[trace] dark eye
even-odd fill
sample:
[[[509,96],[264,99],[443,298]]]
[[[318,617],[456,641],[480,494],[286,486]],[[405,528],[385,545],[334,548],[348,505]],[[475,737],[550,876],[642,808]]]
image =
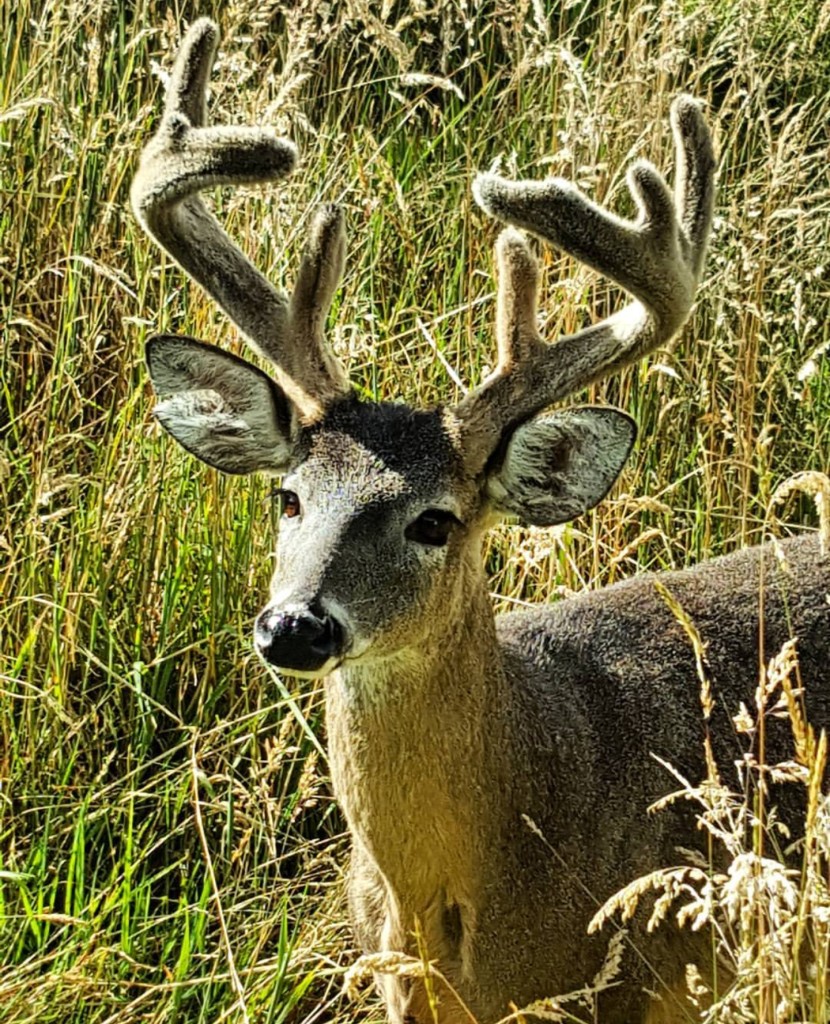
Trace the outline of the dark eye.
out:
[[[280,508],[280,514],[285,518],[293,518],[300,515],[301,511],[301,507],[299,499],[296,493],[292,491],[280,488],[276,488],[271,492],[271,496],[278,499]]]
[[[406,538],[421,544],[438,547],[446,545],[450,532],[456,525],[460,525],[458,519],[449,511],[438,509],[429,509],[424,512],[406,528],[405,533]]]

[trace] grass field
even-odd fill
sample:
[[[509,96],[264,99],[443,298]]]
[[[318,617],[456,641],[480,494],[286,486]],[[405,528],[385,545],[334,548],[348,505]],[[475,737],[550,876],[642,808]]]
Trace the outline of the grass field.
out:
[[[668,108],[680,89],[706,100],[720,161],[716,224],[698,309],[677,345],[587,396],[624,406],[640,423],[641,440],[617,490],[595,513],[561,530],[495,530],[488,555],[496,607],[603,585],[647,568],[683,565],[818,520],[814,498],[801,492],[774,506],[775,488],[798,471],[826,471],[830,460],[830,286],[830,4],[809,0],[688,0],[684,2],[441,0],[420,3],[136,2],[121,0],[0,0],[0,759],[0,1020],[3,1024],[380,1020],[378,1007],[342,999],[343,969],[355,959],[341,887],[348,846],[328,787],[319,689],[269,676],[252,655],[250,626],[266,592],[276,514],[263,481],[220,478],[159,434],[142,357],[144,337],[158,330],[181,331],[243,351],[232,327],[139,232],[126,198],[138,151],[159,112],[164,77],[182,27],[199,14],[218,18],[224,37],[210,102],[215,121],[275,124],[301,146],[302,167],[281,189],[216,195],[222,221],[273,279],[289,278],[311,211],[322,198],[345,204],[350,233],[348,272],[334,309],[331,337],[358,390],[428,404],[457,396],[445,362],[466,382],[477,382],[494,355],[491,250],[496,231],[471,202],[470,180],[499,157],[507,173],[564,175],[626,213],[623,168],[634,155],[669,162]],[[543,303],[550,338],[608,310],[620,297],[576,263],[546,252]]]

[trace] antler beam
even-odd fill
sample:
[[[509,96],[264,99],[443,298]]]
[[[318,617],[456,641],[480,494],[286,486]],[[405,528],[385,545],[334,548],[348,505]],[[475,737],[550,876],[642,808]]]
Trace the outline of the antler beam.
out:
[[[255,351],[276,365],[280,384],[306,419],[315,419],[332,399],[349,392],[345,372],[323,342],[325,316],[342,273],[345,249],[343,215],[337,206],[322,206],[315,216],[294,293],[290,298],[278,290],[247,258],[204,205],[198,193],[214,186],[275,182],[292,172],[298,156],[294,145],[265,128],[207,126],[206,89],[218,41],[218,27],[208,19],[199,19],[191,26],[182,43],[167,90],[164,112],[158,131],[143,152],[130,197],[141,225],[219,304],[246,337]]]
[[[499,285],[497,305],[499,360],[495,372],[458,405],[472,459],[485,462],[507,429],[585,385],[616,372],[669,340],[689,318],[701,272],[712,218],[715,162],[709,132],[696,101],[683,95],[674,102],[671,115],[676,151],[676,185],[674,199],[660,173],[647,161],[638,161],[628,171],[628,185],[639,211],[635,222],[625,221],[592,202],[572,184],[561,179],[512,182],[490,174],[480,174],[474,186],[475,198],[487,212],[515,228],[523,228],[606,275],[635,297],[635,301],[601,322],[546,346],[536,328],[537,266],[526,242],[517,231],[509,229],[501,234],[496,250]]]

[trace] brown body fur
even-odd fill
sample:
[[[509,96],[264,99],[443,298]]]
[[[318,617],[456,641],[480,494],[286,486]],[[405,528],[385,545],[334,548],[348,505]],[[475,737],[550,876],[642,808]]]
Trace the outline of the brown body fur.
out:
[[[342,671],[326,684],[329,740],[335,790],[355,839],[350,900],[357,930],[366,951],[403,949],[418,955],[413,937],[417,921],[424,948],[482,1024],[491,1024],[509,1012],[508,998],[518,1006],[584,986],[600,968],[609,936],[588,938],[586,925],[601,903],[638,875],[679,862],[676,847],[699,843],[688,817],[671,809],[649,816],[645,809],[675,785],[652,755],[663,757],[694,782],[704,777],[702,718],[692,644],[646,576],[536,610],[491,618],[483,573],[469,578],[465,644],[436,633],[426,642],[424,660],[392,667],[370,705],[352,697],[366,690],[359,679]],[[781,573],[771,548],[764,548],[764,582],[761,578],[762,549],[753,549],[659,578],[692,617],[704,638],[717,706],[712,725],[716,756],[728,767],[745,747],[730,724],[741,700],[751,704],[758,676],[762,610],[764,656],[771,657],[792,634],[798,637],[808,706],[817,725],[830,725],[830,560],[819,556],[816,538],[803,538],[784,545],[791,573]],[[690,937],[665,929],[650,937],[636,924],[629,937],[643,957],[628,954],[623,965],[624,984],[599,996],[599,1019],[605,1024],[671,1020],[683,1011],[676,993],[688,957],[701,954]],[[432,1021],[417,1008],[423,997],[417,987],[406,1003],[410,983],[389,977],[383,980],[393,1020]],[[770,754],[786,753],[786,728],[771,722]],[[450,993],[442,993],[440,1022],[460,1020]],[[449,665],[440,655],[449,644],[462,654]],[[662,1002],[651,1001],[644,988],[662,994]]]

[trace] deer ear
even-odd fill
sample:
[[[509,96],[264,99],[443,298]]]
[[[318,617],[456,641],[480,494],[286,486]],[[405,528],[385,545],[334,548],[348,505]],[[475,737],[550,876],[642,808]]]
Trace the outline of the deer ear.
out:
[[[513,432],[500,463],[488,478],[486,492],[494,513],[516,517],[525,525],[549,526],[568,521],[595,506],[607,494],[626,462],[636,437],[636,424],[627,414],[613,408],[585,406],[563,410],[535,418],[521,425]]]
[[[274,381],[253,365],[215,347],[188,337],[161,335],[148,340],[146,348],[147,365],[154,389],[163,400],[156,405],[154,413],[159,422],[184,448],[209,465],[229,474],[244,474],[258,471],[285,472],[290,465],[294,445],[291,438],[292,405]]]

